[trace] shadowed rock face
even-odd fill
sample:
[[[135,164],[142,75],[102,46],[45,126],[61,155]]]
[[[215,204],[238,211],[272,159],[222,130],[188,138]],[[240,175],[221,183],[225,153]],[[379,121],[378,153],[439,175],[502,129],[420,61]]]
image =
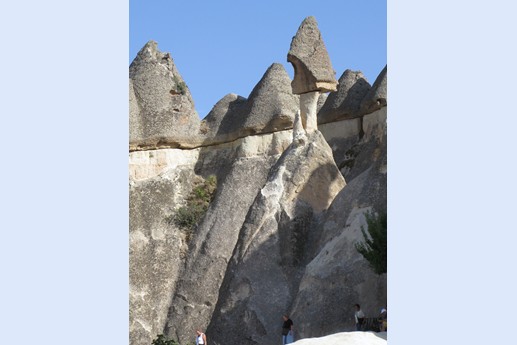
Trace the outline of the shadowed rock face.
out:
[[[307,241],[310,235],[312,218],[323,212],[346,183],[332,160],[332,153],[320,132],[315,132],[308,135],[304,144],[293,144],[286,150],[269,172],[266,182],[258,193],[240,230],[239,239],[228,267],[226,276],[220,290],[218,303],[208,330],[213,342],[219,344],[273,344],[279,341],[281,332],[281,317],[288,309],[297,292],[297,283],[301,276]]]
[[[362,114],[368,114],[387,105],[387,64],[377,78],[374,83],[372,87],[366,95],[362,101],[360,106]]]
[[[354,159],[346,186],[336,197],[327,212],[314,223],[314,233],[319,235],[308,240],[312,244],[307,254],[311,259],[306,267],[292,306],[291,315],[294,322],[304,326],[298,328],[298,338],[316,337],[347,330],[354,330],[354,314],[353,305],[358,302],[368,318],[378,316],[379,308],[387,305],[386,294],[387,278],[385,274],[379,276],[373,273],[366,262],[354,247],[356,242],[364,240],[361,231],[361,226],[366,227],[365,213],[369,211],[378,212],[386,212],[387,198],[386,113],[380,110],[366,116],[363,125],[365,134],[357,144],[357,154]]]
[[[139,52],[129,68],[130,88],[130,115],[129,134],[130,150],[153,148],[158,146],[163,147],[194,147],[200,143],[196,136],[200,121],[189,90],[178,71],[169,53],[161,53],[157,48],[157,42],[149,41]]]
[[[292,63],[295,71],[295,75],[292,84],[292,89],[294,94],[301,94],[315,91],[326,92],[336,90],[337,82],[335,78],[335,73],[332,67],[330,59],[316,22],[315,18],[311,16],[305,19],[300,26],[296,34],[293,38],[287,58],[288,62]]]
[[[291,80],[281,64],[275,63],[270,66],[247,99],[234,94],[228,94],[218,102],[202,122],[200,132],[205,137],[203,145],[230,141],[253,134],[266,133],[292,128],[295,114],[298,108],[298,96],[292,94],[290,84]]]
[[[339,85],[336,92],[330,93],[324,104],[318,114],[318,125],[343,119],[348,119],[358,117],[361,115],[360,108],[361,102],[367,94],[371,87],[364,76],[361,71],[352,71],[347,69],[342,75],[339,80]]]

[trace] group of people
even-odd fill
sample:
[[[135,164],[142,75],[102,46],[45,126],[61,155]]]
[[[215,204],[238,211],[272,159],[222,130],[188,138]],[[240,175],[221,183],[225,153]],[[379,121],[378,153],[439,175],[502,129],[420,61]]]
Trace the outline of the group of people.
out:
[[[360,305],[358,304],[354,304],[355,310],[355,315],[354,313],[356,329],[358,331],[363,331],[364,329],[364,324],[365,316],[361,309]],[[384,308],[382,308],[379,317],[377,318],[379,329],[382,333],[383,332],[387,331],[387,310]]]
[[[286,313],[283,317],[284,321],[282,327],[282,345],[288,344],[294,342],[293,326],[293,322]],[[361,309],[359,304],[354,304],[355,312],[354,316],[355,318],[356,331],[364,331],[364,325],[365,315]],[[387,310],[384,308],[382,308],[379,317],[377,318],[379,331],[383,332],[387,331]]]
[[[282,327],[282,345],[285,345],[294,342],[294,324],[287,314],[282,315],[283,322]],[[355,318],[356,331],[364,331],[364,325],[365,315],[361,309],[359,304],[354,304],[355,312],[354,316]],[[379,325],[379,329],[382,333],[387,330],[387,310],[383,307],[378,318]],[[206,336],[200,329],[196,329],[196,345],[207,345],[207,341]]]

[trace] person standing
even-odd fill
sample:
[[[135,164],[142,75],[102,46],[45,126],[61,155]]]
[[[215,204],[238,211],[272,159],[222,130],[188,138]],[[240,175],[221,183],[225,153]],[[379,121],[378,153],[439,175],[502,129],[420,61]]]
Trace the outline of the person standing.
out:
[[[363,324],[365,316],[361,309],[360,305],[359,304],[355,304],[354,306],[355,308],[355,312],[354,317],[355,315],[355,320],[356,330],[358,331],[362,331],[363,329]]]
[[[380,332],[385,332],[387,329],[387,310],[384,308],[382,308],[378,319],[379,323],[379,328]]]
[[[196,345],[207,345],[206,335],[204,333],[203,334],[199,328],[198,330],[196,330],[197,335],[196,340]]]
[[[286,313],[284,316],[283,314],[283,320],[284,320],[282,328],[282,344],[284,345],[293,342],[293,322]]]

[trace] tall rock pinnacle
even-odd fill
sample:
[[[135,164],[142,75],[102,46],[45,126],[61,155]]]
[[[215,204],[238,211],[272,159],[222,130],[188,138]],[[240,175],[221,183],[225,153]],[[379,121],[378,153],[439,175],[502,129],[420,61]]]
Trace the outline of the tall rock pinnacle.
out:
[[[287,59],[288,62],[292,63],[295,71],[294,79],[292,83],[293,94],[301,94],[316,91],[325,92],[336,91],[337,83],[335,76],[327,50],[323,41],[315,18],[311,16],[305,19],[300,26],[295,36],[293,37]]]
[[[130,150],[139,149],[147,149],[157,147],[192,147],[198,144],[191,133],[197,133],[200,121],[189,90],[178,71],[170,54],[159,52],[156,41],[149,41],[139,52],[131,64],[129,70],[130,92]]]
[[[294,79],[291,85],[294,94],[300,94],[300,111],[303,128],[309,133],[317,130],[317,103],[321,92],[337,91],[337,82],[335,78],[335,73],[332,67],[329,56],[314,17],[310,16],[305,19],[300,26],[295,36],[293,37],[287,59],[294,66]]]

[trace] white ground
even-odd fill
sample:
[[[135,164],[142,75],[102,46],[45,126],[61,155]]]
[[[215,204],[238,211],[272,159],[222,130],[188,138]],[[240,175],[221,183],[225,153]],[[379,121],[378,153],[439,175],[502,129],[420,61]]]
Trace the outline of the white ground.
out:
[[[373,332],[343,332],[317,338],[311,338],[301,339],[291,344],[296,345],[387,345],[387,332],[381,332],[377,333]]]

